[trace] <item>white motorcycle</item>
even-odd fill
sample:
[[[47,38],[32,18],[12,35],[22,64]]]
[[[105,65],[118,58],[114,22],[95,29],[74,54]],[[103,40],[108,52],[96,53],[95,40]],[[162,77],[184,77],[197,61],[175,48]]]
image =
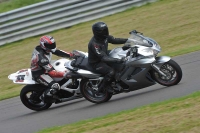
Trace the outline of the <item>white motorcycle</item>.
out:
[[[48,89],[48,88],[39,84],[35,81],[33,80],[31,70],[29,69],[23,69],[9,75],[8,78],[13,81],[13,83],[19,84],[23,84],[25,85],[22,89],[20,93],[20,98],[23,104],[28,108],[32,110],[39,111],[47,109],[54,103],[56,104],[72,100],[82,98],[79,87],[79,80],[70,79],[62,78],[57,78],[53,80],[57,81],[60,84],[61,88],[56,95],[53,96],[53,97],[43,101],[41,97],[45,90]],[[61,71],[68,70],[65,68],[65,64],[68,62],[70,62],[70,60],[66,59],[60,59],[51,63],[55,69],[56,70]],[[74,85],[76,81],[77,82],[76,85]]]

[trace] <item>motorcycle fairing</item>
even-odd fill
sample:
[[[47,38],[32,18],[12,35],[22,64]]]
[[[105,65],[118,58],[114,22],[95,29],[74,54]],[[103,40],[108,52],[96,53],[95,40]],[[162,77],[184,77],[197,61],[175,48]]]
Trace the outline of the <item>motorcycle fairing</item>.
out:
[[[76,72],[79,74],[84,77],[91,79],[99,78],[101,75],[102,74],[93,73],[93,72],[81,69],[80,69]]]
[[[128,66],[137,67],[141,67],[149,65],[155,61],[155,58],[153,57],[147,57],[143,58],[142,56],[138,56],[140,57],[130,58],[126,64]]]
[[[20,84],[35,84],[37,83],[33,80],[32,79],[32,74],[30,69],[23,69],[21,70],[20,70],[15,73],[10,74],[8,77],[9,79],[13,81],[13,83]]]
[[[37,82],[35,82],[32,78],[32,76],[31,69],[24,69],[20,70],[16,72],[9,75],[8,78],[14,82],[12,83],[21,84],[37,84]],[[53,61],[51,62],[52,66],[56,69],[54,70],[61,71],[65,71],[67,70],[64,65],[66,63],[64,62],[69,62],[69,60],[67,59],[60,59],[56,61]],[[55,81],[60,81],[64,78],[54,78]]]
[[[110,51],[109,56],[115,58],[121,59],[122,57],[126,57],[126,53],[129,51],[127,50],[124,51],[121,47],[116,47],[118,48],[114,48],[114,49]]]
[[[129,67],[125,68],[127,69],[125,73],[122,76],[121,74],[121,78],[120,78],[122,82],[129,86],[129,88],[131,91],[150,86],[155,84],[155,82],[151,77],[149,73],[149,71],[151,68],[151,64],[146,64],[146,66],[144,65],[141,67]]]

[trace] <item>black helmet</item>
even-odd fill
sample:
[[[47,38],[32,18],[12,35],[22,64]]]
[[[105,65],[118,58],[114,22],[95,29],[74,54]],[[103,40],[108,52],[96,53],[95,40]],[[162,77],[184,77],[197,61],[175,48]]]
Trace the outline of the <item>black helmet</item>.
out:
[[[102,40],[106,39],[109,34],[108,28],[106,24],[103,22],[96,22],[94,25],[93,23],[92,30],[95,38],[98,39]]]

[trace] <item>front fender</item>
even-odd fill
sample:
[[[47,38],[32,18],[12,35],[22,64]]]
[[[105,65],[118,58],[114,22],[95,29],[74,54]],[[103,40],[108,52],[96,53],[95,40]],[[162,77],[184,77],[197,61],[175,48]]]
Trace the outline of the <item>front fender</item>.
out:
[[[156,61],[155,64],[160,68],[164,63],[168,62],[171,58],[172,57],[164,56],[159,56],[161,57],[156,57]]]

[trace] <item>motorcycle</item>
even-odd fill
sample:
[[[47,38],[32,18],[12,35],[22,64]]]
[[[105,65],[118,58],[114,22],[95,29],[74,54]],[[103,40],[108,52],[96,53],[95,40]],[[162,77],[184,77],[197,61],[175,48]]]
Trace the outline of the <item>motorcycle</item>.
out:
[[[103,75],[96,73],[94,69],[88,64],[88,55],[83,52],[79,51],[74,51],[75,54],[78,55],[77,58],[67,63],[66,66],[71,72],[75,76],[81,80],[80,85],[80,89],[82,96],[89,101],[95,103],[101,103],[109,101],[113,95],[119,94],[125,92],[129,92],[133,91],[154,85],[158,83],[164,86],[172,86],[177,84],[181,81],[182,77],[182,71],[179,65],[173,60],[167,56],[157,56],[161,49],[160,45],[156,41],[151,38],[145,36],[141,33],[135,30],[130,32],[130,36],[126,42],[123,47],[117,47],[110,51],[109,56],[111,57],[120,59],[123,58],[126,60],[123,64],[111,63],[109,64],[116,72],[114,79],[116,79],[109,85],[105,85],[99,96],[98,88],[102,82],[103,78]],[[109,88],[113,88],[111,92]]]
[[[46,89],[50,89],[47,87],[43,86],[35,81],[33,80],[31,70],[29,69],[23,69],[9,75],[8,78],[13,81],[13,83],[19,84],[23,84],[25,85],[22,89],[20,93],[20,98],[22,103],[28,108],[32,110],[39,111],[47,109],[54,103],[56,104],[72,100],[81,98],[83,97],[80,92],[80,87],[79,80],[63,78],[55,78],[54,80],[58,82],[60,84],[61,88],[53,97],[48,97],[46,100],[42,99],[42,96]],[[55,70],[62,71],[69,71],[65,68],[65,64],[71,60],[65,59],[60,59],[58,60],[50,62],[55,69]]]

